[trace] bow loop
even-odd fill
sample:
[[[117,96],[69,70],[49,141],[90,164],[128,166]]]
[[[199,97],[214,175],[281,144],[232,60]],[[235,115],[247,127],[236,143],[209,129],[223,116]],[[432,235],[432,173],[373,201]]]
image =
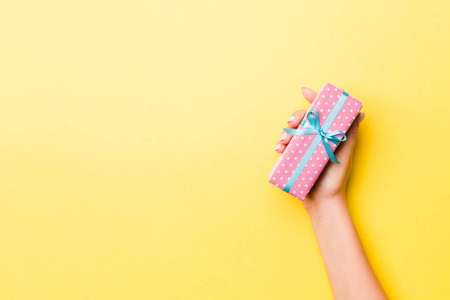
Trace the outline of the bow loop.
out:
[[[312,109],[307,113],[306,117],[308,121],[316,130],[320,130],[321,128],[320,121],[320,117],[318,111],[314,109]]]

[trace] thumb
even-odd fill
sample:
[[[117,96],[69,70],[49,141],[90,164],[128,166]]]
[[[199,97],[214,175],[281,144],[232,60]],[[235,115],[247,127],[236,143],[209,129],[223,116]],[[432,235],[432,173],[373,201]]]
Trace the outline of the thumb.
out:
[[[360,122],[361,123],[365,116],[365,114],[364,112],[359,114],[358,115],[356,118],[356,122],[354,122],[347,133],[347,138],[350,144],[355,145],[358,131],[359,127]]]
[[[346,133],[347,139],[345,142],[341,143],[339,147],[336,150],[336,156],[338,160],[342,162],[350,160],[356,142],[359,126],[359,125],[365,117],[365,112],[358,114],[357,118],[355,123],[354,121],[350,128]]]

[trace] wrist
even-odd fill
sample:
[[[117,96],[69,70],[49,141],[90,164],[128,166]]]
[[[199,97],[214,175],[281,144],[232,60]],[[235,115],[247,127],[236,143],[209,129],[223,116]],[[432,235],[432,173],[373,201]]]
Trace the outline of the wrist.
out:
[[[328,213],[329,211],[333,211],[338,210],[343,208],[347,208],[344,194],[338,194],[334,195],[329,195],[325,197],[324,196],[320,197],[311,197],[305,200],[304,205],[307,212],[310,216],[319,216]]]

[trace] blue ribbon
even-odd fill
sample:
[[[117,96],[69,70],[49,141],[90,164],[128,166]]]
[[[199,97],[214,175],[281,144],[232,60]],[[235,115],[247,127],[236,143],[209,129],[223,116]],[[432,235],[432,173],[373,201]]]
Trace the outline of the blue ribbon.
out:
[[[328,133],[326,132],[344,105],[349,95],[344,91],[321,128],[319,112],[314,109],[310,109],[306,116],[309,122],[304,125],[304,119],[301,124],[306,129],[284,129],[288,134],[295,135],[317,135],[313,141],[294,171],[292,175],[289,179],[283,190],[289,193],[289,192],[295,183],[320,143],[322,141],[323,144],[328,156],[332,162],[339,164],[340,163],[335,156],[329,144],[330,142],[338,145],[340,141],[345,141],[347,138],[343,132],[335,131]],[[342,135],[343,139],[340,139],[335,135]]]
[[[307,113],[306,118],[310,122],[305,124],[306,129],[294,129],[284,128],[284,131],[291,135],[297,135],[295,136],[306,135],[320,135],[323,144],[326,152],[329,158],[333,163],[340,164],[335,155],[329,143],[333,143],[337,146],[341,141],[345,141],[347,138],[343,132],[337,130],[328,133],[324,131],[320,124],[319,113],[316,109],[312,109]],[[341,135],[344,137],[341,139],[335,136]]]

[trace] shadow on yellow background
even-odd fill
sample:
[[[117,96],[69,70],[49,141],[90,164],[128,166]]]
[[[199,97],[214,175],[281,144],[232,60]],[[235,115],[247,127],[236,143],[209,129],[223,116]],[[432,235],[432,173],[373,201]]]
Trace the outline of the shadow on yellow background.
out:
[[[309,221],[300,202],[267,183],[268,173],[277,157],[273,149],[287,119],[294,110],[308,107],[299,92],[302,85],[318,90],[326,81],[345,89],[364,103],[366,118],[361,127],[347,196],[350,210],[377,275],[392,299],[449,299],[450,190],[448,184],[449,146],[450,1],[8,1],[2,1],[0,12],[0,131],[0,299],[332,299],[332,295]]]

